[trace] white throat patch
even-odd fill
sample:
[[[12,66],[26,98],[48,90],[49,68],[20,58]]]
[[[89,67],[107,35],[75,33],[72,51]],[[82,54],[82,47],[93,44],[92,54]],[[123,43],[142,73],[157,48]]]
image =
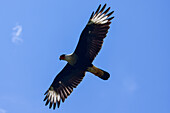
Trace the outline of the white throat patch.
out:
[[[76,54],[72,54],[68,55],[65,55],[65,60],[71,65],[72,65],[76,64],[78,57]]]

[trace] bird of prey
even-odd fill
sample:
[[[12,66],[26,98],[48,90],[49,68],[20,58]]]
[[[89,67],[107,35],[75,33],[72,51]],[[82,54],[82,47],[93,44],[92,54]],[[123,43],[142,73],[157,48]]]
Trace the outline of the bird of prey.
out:
[[[104,38],[105,38],[109,28],[110,28],[111,20],[115,17],[110,17],[113,13],[115,11],[108,13],[110,9],[110,7],[105,10],[106,6],[106,3],[101,9],[101,4],[100,4],[96,11],[92,13],[88,22],[86,26],[82,32],[77,46],[75,50],[72,54],[68,55],[64,54],[60,56],[59,60],[64,60],[68,62],[66,65],[56,77],[51,85],[44,95],[45,95],[44,101],[46,101],[46,105],[50,104],[48,105],[50,109],[53,105],[53,109],[56,109],[56,103],[59,109],[61,99],[63,103],[67,97],[72,93],[73,89],[77,87],[84,77],[86,72],[90,72],[100,78],[104,80],[107,80],[110,76],[111,75],[107,72],[94,66],[92,63],[94,59],[100,50],[102,46]]]

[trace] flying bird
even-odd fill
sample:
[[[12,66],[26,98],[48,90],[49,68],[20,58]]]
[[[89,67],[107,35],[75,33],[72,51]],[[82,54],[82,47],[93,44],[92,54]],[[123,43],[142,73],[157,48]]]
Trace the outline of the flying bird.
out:
[[[61,100],[63,103],[67,97],[72,93],[73,89],[77,87],[84,77],[86,72],[90,72],[100,78],[104,80],[107,80],[110,76],[111,75],[107,72],[94,66],[92,63],[94,59],[100,50],[102,46],[104,38],[105,38],[109,28],[110,28],[111,20],[115,17],[110,17],[113,13],[115,11],[108,13],[110,9],[110,7],[105,10],[106,6],[106,3],[101,9],[101,3],[94,14],[94,11],[93,11],[88,22],[86,26],[82,32],[77,46],[75,50],[72,54],[66,55],[64,54],[60,56],[59,60],[64,60],[68,62],[66,65],[56,77],[51,85],[44,95],[45,95],[44,101],[46,101],[45,105],[49,105],[50,109],[53,105],[53,109],[56,109],[56,103],[59,109],[60,104]]]

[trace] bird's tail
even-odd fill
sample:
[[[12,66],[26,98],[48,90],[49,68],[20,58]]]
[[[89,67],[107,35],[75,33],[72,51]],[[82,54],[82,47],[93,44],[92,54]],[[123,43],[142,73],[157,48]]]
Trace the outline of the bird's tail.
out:
[[[88,71],[92,73],[100,78],[104,80],[107,80],[110,76],[111,75],[107,72],[103,70],[98,68],[93,65],[92,67],[88,67],[87,70]]]

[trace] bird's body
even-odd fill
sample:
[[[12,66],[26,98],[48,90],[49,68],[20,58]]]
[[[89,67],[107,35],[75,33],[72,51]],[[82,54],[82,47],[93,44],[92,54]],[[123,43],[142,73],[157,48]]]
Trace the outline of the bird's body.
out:
[[[75,50],[72,54],[68,55],[64,55],[64,54],[60,56],[60,60],[65,60],[68,62],[64,68],[62,70],[56,77],[50,87],[45,94],[46,96],[44,100],[45,101],[47,106],[50,101],[50,108],[51,108],[53,104],[53,109],[55,109],[56,105],[57,102],[59,108],[60,104],[60,101],[64,102],[66,98],[70,95],[74,88],[78,87],[77,86],[82,80],[85,75],[86,72],[90,72],[95,75],[104,80],[106,80],[110,77],[109,73],[94,66],[92,63],[94,59],[100,50],[102,46],[103,42],[104,37],[105,38],[109,28],[110,23],[111,24],[110,20],[114,17],[108,18],[113,12],[113,11],[107,14],[107,13],[110,9],[110,7],[106,10],[104,11],[106,4],[102,7],[101,11],[100,9],[101,5],[100,5],[95,13],[93,12],[88,22],[88,23],[82,32],[77,46]]]

